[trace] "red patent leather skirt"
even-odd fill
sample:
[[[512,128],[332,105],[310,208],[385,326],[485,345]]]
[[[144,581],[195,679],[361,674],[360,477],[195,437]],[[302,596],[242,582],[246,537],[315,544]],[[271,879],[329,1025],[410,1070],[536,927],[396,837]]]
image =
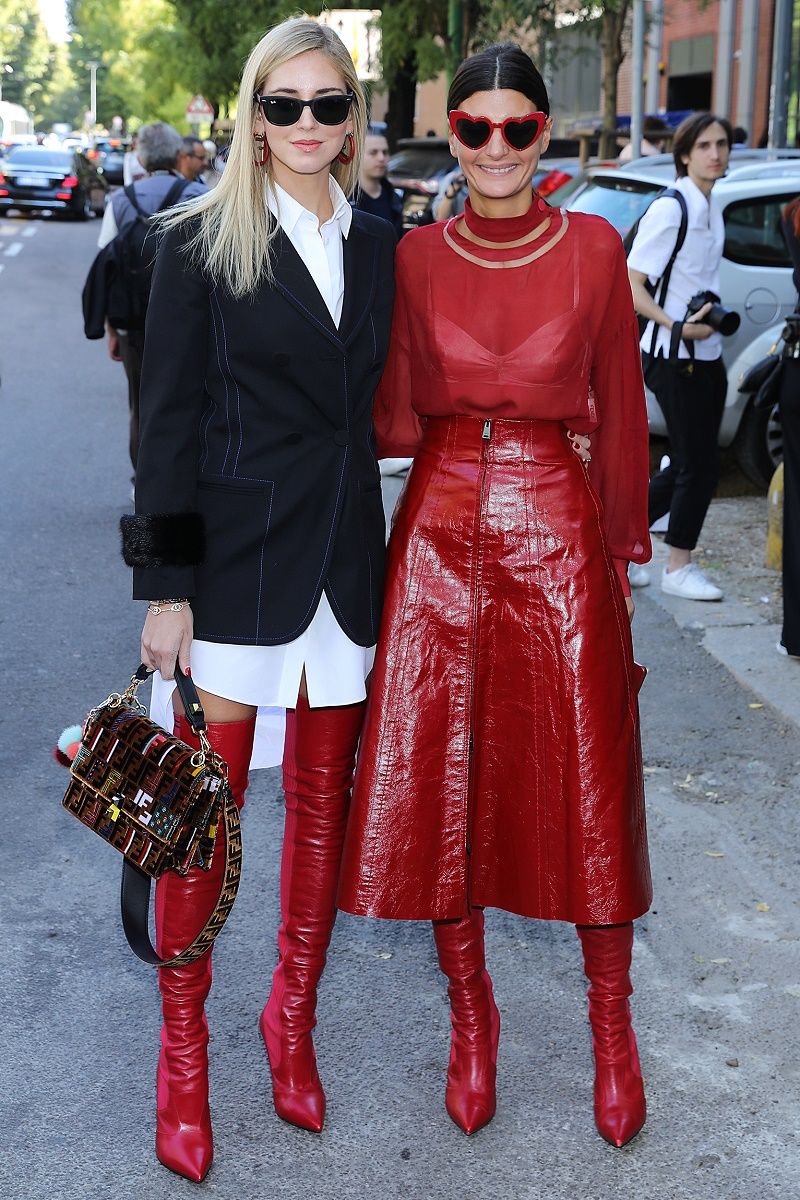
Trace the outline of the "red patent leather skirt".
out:
[[[644,671],[634,663],[624,597],[606,545],[600,502],[560,423],[431,417],[397,510],[390,543],[384,612],[359,756],[344,856],[339,905],[347,912],[389,918],[460,918],[473,906],[493,906],[532,917],[596,924],[626,922],[644,913],[651,902],[637,700]]]

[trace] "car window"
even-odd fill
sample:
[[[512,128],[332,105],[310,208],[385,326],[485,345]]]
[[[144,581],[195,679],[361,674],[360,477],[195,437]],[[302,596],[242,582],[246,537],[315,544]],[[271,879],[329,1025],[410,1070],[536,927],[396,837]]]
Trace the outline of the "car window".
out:
[[[65,152],[18,148],[11,151],[5,160],[10,164],[22,166],[39,166],[63,168],[71,166],[72,158],[71,154]]]
[[[763,196],[732,203],[724,210],[725,230],[724,256],[731,261],[744,265],[771,267],[791,267],[792,263],[780,229],[781,210],[798,192],[794,191],[782,196]]]
[[[456,166],[456,161],[449,153],[448,149],[426,150],[410,148],[399,152],[390,159],[388,165],[388,174],[397,177],[420,179],[429,179],[452,169]]]
[[[655,195],[662,190],[660,184],[619,177],[613,178],[598,176],[590,180],[582,192],[567,200],[565,207],[570,211],[586,212],[605,217],[623,237],[642,215]]]

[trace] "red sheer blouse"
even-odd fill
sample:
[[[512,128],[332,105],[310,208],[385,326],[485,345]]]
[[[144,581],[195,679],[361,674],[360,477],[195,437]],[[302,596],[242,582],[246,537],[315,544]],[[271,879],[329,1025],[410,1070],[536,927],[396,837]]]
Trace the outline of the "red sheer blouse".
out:
[[[390,353],[374,405],[379,457],[413,456],[421,439],[424,420],[427,416],[460,414],[492,418],[558,420],[576,432],[592,434],[590,477],[602,503],[608,544],[627,595],[627,561],[646,562],[651,554],[646,503],[649,469],[648,433],[638,334],[622,244],[614,228],[602,218],[580,213],[540,212],[535,203],[524,218],[486,220],[467,208],[465,215],[471,233],[494,246],[483,246],[461,235],[459,218],[411,232],[399,244],[396,260],[396,296]]]

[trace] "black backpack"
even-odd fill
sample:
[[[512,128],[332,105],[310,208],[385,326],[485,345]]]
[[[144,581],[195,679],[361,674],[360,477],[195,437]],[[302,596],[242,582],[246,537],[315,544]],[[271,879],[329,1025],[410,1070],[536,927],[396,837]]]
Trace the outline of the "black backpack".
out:
[[[674,188],[666,188],[658,193],[647,207],[646,212],[655,201],[662,198],[673,198],[677,200],[681,210],[681,218],[675,247],[661,277],[651,284],[648,278],[644,287],[655,300],[657,291],[659,294],[656,303],[663,308],[667,293],[671,274],[676,258],[684,243],[688,227],[688,211],[685,199],[681,192]],[[628,257],[638,232],[644,212],[630,229],[623,240],[626,257]],[[643,335],[649,320],[637,313],[640,340]],[[649,351],[651,356],[654,352],[659,327],[654,323],[653,335]]]
[[[107,248],[108,266],[107,319],[112,328],[126,330],[144,330],[157,246],[153,228],[153,217],[176,203],[189,183],[186,178],[175,180],[158,209],[153,213],[147,213],[138,202],[133,185],[126,186],[124,191],[137,216],[120,231]]]

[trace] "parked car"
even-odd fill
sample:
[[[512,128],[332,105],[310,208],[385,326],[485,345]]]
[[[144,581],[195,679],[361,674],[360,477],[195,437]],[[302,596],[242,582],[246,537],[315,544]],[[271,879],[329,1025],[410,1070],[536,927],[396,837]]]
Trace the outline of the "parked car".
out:
[[[777,414],[753,408],[751,398],[740,393],[737,386],[744,366],[753,361],[750,351],[751,344],[794,308],[796,300],[791,263],[780,229],[780,209],[800,192],[800,150],[734,149],[727,174],[715,185],[714,194],[722,210],[727,234],[719,273],[722,303],[742,316],[739,332],[724,340],[723,358],[728,371],[729,386],[719,439],[721,446],[732,445],[742,468],[755,484],[766,487],[783,454]],[[568,211],[592,212],[608,219],[623,237],[641,216],[657,193],[674,180],[674,164],[671,154],[639,159],[615,169],[595,168],[589,171],[584,186],[567,198],[563,206]],[[648,415],[651,432],[665,436],[666,426],[654,396],[648,391]]]
[[[84,221],[93,214],[102,214],[108,185],[82,153],[72,151],[54,150],[37,146],[23,146],[14,148],[0,163],[0,212],[10,209],[26,211],[45,210],[67,214]]]
[[[99,174],[103,175],[109,184],[122,184],[124,157],[129,147],[129,141],[117,138],[95,139],[92,146],[86,153],[87,158],[95,165]]]
[[[448,139],[440,137],[399,139],[396,152],[388,161],[387,176],[390,183],[402,197],[404,225],[409,228],[419,224],[437,193],[441,179],[456,167],[457,163],[450,151]]]

